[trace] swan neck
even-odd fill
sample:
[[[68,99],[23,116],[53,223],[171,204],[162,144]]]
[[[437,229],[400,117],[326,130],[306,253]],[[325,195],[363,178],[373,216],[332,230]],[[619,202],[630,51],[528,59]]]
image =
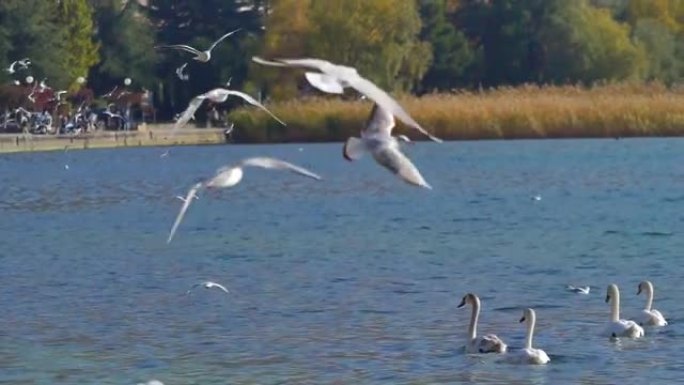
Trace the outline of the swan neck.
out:
[[[620,298],[619,291],[614,289],[611,289],[611,321],[616,322],[619,320],[620,312]]]
[[[654,290],[652,286],[651,285],[647,285],[646,290],[647,301],[645,310],[652,310],[654,295]]]
[[[533,312],[528,315],[527,324],[527,331],[525,343],[525,347],[526,349],[530,349],[532,348],[532,344],[534,329],[536,322],[536,316]]]
[[[480,309],[481,305],[479,299],[476,298],[472,304],[472,309],[469,327],[468,330],[468,336],[470,340],[475,339],[477,335],[477,325],[479,317]]]

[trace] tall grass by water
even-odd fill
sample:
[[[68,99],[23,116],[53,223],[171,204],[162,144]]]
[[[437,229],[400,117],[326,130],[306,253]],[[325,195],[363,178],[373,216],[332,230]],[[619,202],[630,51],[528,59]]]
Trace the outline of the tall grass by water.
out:
[[[416,120],[424,127],[441,138],[454,140],[487,139],[664,136],[684,136],[684,89],[672,89],[659,84],[614,84],[587,88],[576,86],[528,86],[500,88],[473,92],[468,91],[445,94],[431,94],[420,97],[403,96],[398,99]],[[340,141],[359,133],[372,107],[369,101],[347,101],[334,97],[321,96],[270,104],[266,106],[288,124],[285,128],[256,108],[242,108],[231,113],[229,119],[236,124],[235,136],[238,141],[252,142]],[[421,135],[398,123],[398,129],[415,139],[423,139]]]

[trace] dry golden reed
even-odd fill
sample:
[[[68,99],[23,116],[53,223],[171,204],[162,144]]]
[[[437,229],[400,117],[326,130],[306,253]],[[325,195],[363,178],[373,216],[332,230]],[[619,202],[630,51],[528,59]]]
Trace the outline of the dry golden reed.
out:
[[[407,96],[398,99],[421,125],[441,138],[451,140],[588,137],[677,136],[684,136],[684,90],[670,89],[659,84],[614,84],[587,88],[571,86],[528,86],[499,88],[485,91],[426,95],[419,98]],[[288,124],[284,128],[263,113],[254,108],[242,108],[231,113],[229,119],[235,123],[236,140],[247,142],[284,142],[341,141],[352,135],[358,135],[372,107],[370,101],[343,101],[338,98],[325,96],[271,104],[266,106]],[[425,139],[421,135],[399,124],[396,131],[408,134],[412,139]]]

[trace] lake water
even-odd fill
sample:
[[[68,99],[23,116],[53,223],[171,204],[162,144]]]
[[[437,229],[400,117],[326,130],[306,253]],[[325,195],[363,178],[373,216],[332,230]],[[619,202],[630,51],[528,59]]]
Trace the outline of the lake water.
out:
[[[434,190],[422,190],[403,184],[368,158],[350,164],[341,158],[341,144],[313,144],[193,147],[173,148],[167,158],[159,148],[78,151],[0,155],[0,384],[134,384],[157,378],[167,384],[678,384],[684,371],[682,264],[684,249],[684,139],[625,139],[419,143],[406,149]],[[510,365],[493,356],[465,355],[462,349],[470,311],[456,307],[469,290],[478,294],[483,302],[479,333],[496,332],[514,350],[522,346],[526,327],[518,322],[524,306],[538,310],[534,344],[549,353],[551,364],[541,367]],[[310,168],[326,178],[321,182],[269,170],[249,169],[237,188],[203,194],[192,205],[172,244],[164,243],[187,188],[220,166],[253,155],[275,156]],[[606,286],[613,281],[622,288],[622,313],[626,318],[637,314],[646,301],[635,292],[642,278],[655,282],[656,306],[671,323],[641,340],[613,342],[599,335],[610,315],[604,299]],[[227,285],[231,294],[200,288],[185,296],[190,285],[207,278]],[[565,284],[592,285],[592,292],[584,297],[566,291]]]

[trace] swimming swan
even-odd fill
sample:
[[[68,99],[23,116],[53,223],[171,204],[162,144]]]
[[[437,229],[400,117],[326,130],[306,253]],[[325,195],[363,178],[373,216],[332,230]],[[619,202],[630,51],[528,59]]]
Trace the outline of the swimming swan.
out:
[[[653,285],[650,281],[646,280],[639,283],[637,295],[641,294],[642,291],[646,293],[647,299],[646,307],[642,310],[641,314],[637,317],[639,325],[654,326],[666,326],[668,324],[663,315],[657,310],[652,308],[653,303],[654,291]]]
[[[535,324],[536,322],[536,315],[534,310],[530,308],[524,310],[523,315],[519,322],[527,321],[527,331],[525,345],[523,349],[511,353],[510,352],[506,358],[508,362],[523,364],[532,364],[539,365],[549,363],[550,359],[544,350],[540,349],[536,349],[532,347],[532,342]]]
[[[477,335],[477,324],[479,316],[481,304],[480,300],[474,293],[468,293],[463,298],[461,302],[458,306],[459,309],[468,303],[472,306],[472,310],[469,327],[468,328],[468,341],[465,346],[467,353],[505,353],[507,349],[507,346],[497,335],[491,334],[479,337]]]
[[[644,336],[644,329],[632,320],[628,320],[620,319],[619,314],[620,299],[618,287],[614,284],[610,284],[607,289],[606,304],[612,300],[611,307],[611,318],[603,333],[608,336],[614,338],[618,337],[639,338]]]

